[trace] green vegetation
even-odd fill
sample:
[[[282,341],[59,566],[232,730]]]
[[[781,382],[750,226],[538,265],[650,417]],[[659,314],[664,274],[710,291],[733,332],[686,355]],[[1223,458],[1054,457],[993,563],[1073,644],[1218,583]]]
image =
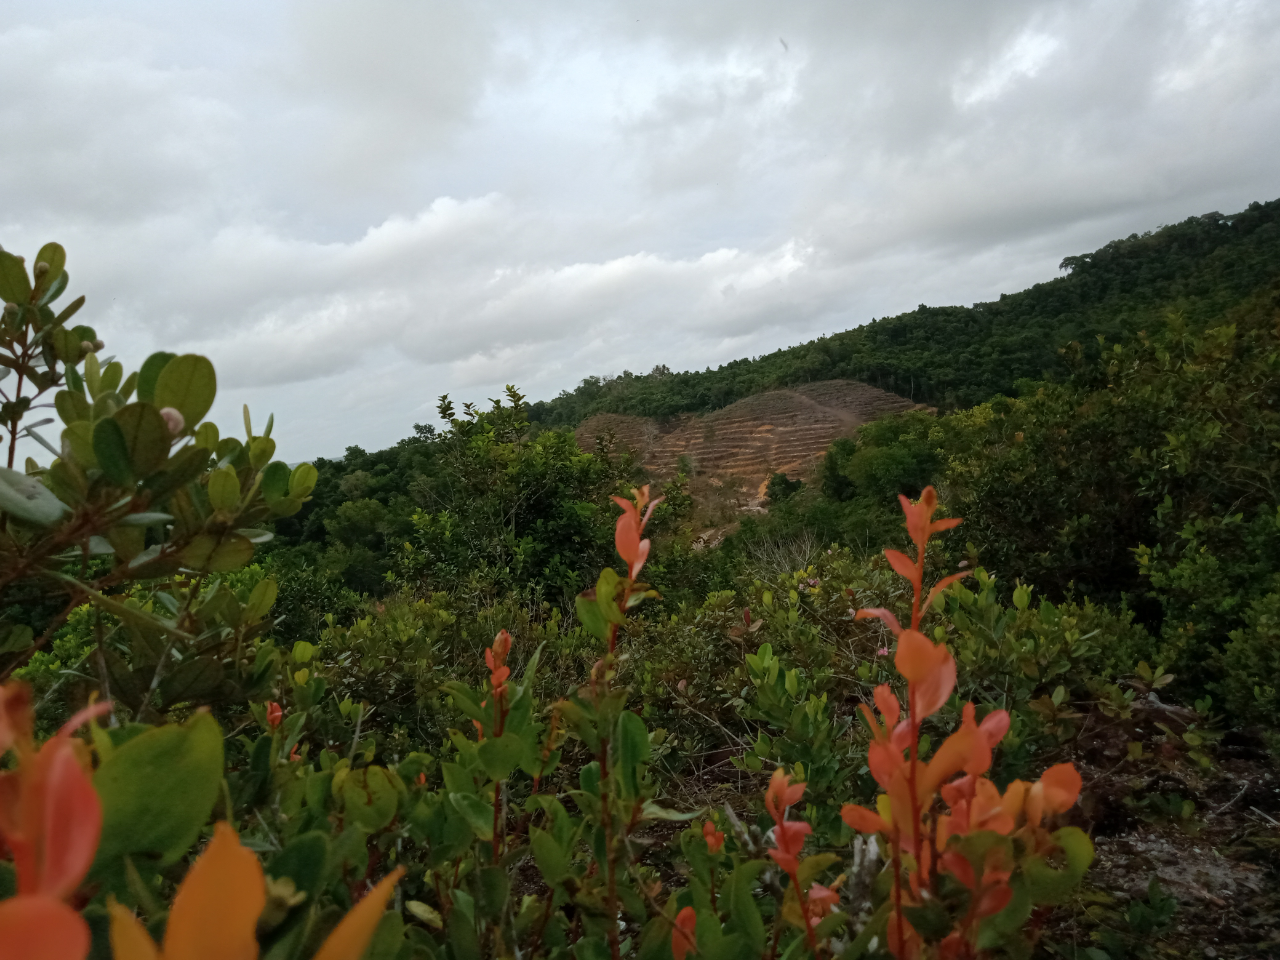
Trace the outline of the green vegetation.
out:
[[[157,353],[135,375],[99,355],[106,348],[49,305],[66,287],[61,247],[37,256],[58,261],[28,278],[24,263],[0,253],[7,435],[40,439],[33,399],[51,398],[60,419],[56,459],[0,472],[0,679],[26,682],[40,738],[88,704],[109,698],[108,724],[75,749],[97,772],[78,809],[101,806],[103,838],[83,842],[81,875],[50,894],[55,907],[81,918],[93,957],[108,957],[110,935],[160,936],[204,837],[220,851],[246,848],[271,880],[243,935],[272,959],[336,956],[318,946],[375,879],[376,913],[353,959],[1143,955],[1151,938],[1196,920],[1195,904],[1180,905],[1147,873],[1126,905],[1082,881],[1097,836],[1135,825],[1234,844],[1264,821],[1230,821],[1246,807],[1274,816],[1275,757],[1280,742],[1280,202],[1195,220],[1070,260],[1071,275],[973,310],[921,311],[715,373],[628,378],[527,405],[514,387],[489,409],[439,404],[447,428],[421,427],[394,448],[291,468],[274,461],[273,422],[239,440],[204,420],[217,387],[211,364]],[[598,409],[658,415],[709,408],[777,384],[878,371],[912,378],[947,410],[886,416],[835,442],[809,477],[773,476],[767,514],[746,516],[721,544],[699,540],[700,508],[682,474],[660,487],[607,447],[579,450],[566,425]],[[26,688],[0,685],[0,747],[13,749],[6,784],[37,776],[34,747],[21,739]],[[14,936],[27,867],[0,857],[0,937]],[[921,798],[901,780],[915,756],[947,771]],[[1203,798],[1230,756],[1225,795]],[[892,734],[894,714],[909,704],[911,722]],[[0,790],[0,834],[13,846]]]

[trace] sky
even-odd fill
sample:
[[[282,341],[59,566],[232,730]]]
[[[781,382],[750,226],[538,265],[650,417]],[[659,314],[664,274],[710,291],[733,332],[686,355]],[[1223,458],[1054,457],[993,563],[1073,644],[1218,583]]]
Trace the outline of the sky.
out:
[[[128,365],[159,349],[207,354],[219,370],[215,418],[227,433],[248,403],[258,424],[274,412],[280,457],[339,456],[349,444],[379,450],[435,419],[438,395],[483,403],[513,382],[531,399],[546,399],[592,375],[716,366],[927,304],[972,304],[1055,277],[1061,258],[1186,217],[1280,197],[1280,4],[1273,1],[1107,0],[1100,2],[708,0],[539,0],[535,3],[415,0],[0,1],[0,246],[29,258],[48,239],[66,245],[72,292],[89,298],[81,316]]]

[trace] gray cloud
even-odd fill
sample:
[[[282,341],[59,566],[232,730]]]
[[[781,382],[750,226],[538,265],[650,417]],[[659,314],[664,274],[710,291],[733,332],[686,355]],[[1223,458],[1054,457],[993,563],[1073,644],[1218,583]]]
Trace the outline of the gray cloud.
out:
[[[157,346],[205,351],[220,365],[219,417],[234,418],[241,402],[276,413],[288,458],[387,444],[432,415],[438,393],[484,400],[512,381],[535,397],[551,395],[591,373],[715,365],[925,303],[974,302],[1052,276],[1061,257],[1158,224],[1278,195],[1280,8],[1268,2],[808,2],[601,3],[369,2],[115,4],[109,18],[90,0],[15,4],[0,38],[0,243],[21,253],[55,236],[70,248],[73,284],[90,297],[89,318],[133,361]]]

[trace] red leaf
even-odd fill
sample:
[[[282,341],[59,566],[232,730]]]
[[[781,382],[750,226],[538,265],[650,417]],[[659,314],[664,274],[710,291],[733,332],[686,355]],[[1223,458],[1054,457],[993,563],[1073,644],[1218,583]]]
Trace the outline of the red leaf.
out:
[[[885,550],[885,555],[893,569],[899,574],[913,583],[917,583],[920,573],[911,559],[901,552],[894,550]]]
[[[869,834],[883,832],[887,833],[889,828],[882,818],[875,812],[866,808],[852,804],[844,804],[841,809],[841,818],[851,829],[864,834]]]
[[[946,577],[936,583],[930,591],[922,608],[924,610],[928,610],[931,606],[934,599],[939,594],[951,584],[964,577],[970,575],[971,571],[966,570]]]

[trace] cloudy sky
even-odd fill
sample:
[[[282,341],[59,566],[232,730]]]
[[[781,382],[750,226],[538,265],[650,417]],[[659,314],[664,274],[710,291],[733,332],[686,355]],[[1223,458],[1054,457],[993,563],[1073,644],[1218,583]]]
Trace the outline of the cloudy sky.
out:
[[[220,371],[219,421],[232,426],[244,401],[261,417],[274,410],[282,455],[291,459],[385,446],[433,419],[437,395],[482,402],[511,381],[539,400],[594,374],[714,366],[925,304],[974,303],[1056,276],[1059,260],[1135,231],[1280,195],[1280,2],[1105,0],[1098,2],[708,0],[455,2],[428,0],[0,2],[0,245],[28,257],[49,238],[67,245],[73,291],[88,294],[87,317],[117,354],[136,363],[156,348],[209,354]]]

